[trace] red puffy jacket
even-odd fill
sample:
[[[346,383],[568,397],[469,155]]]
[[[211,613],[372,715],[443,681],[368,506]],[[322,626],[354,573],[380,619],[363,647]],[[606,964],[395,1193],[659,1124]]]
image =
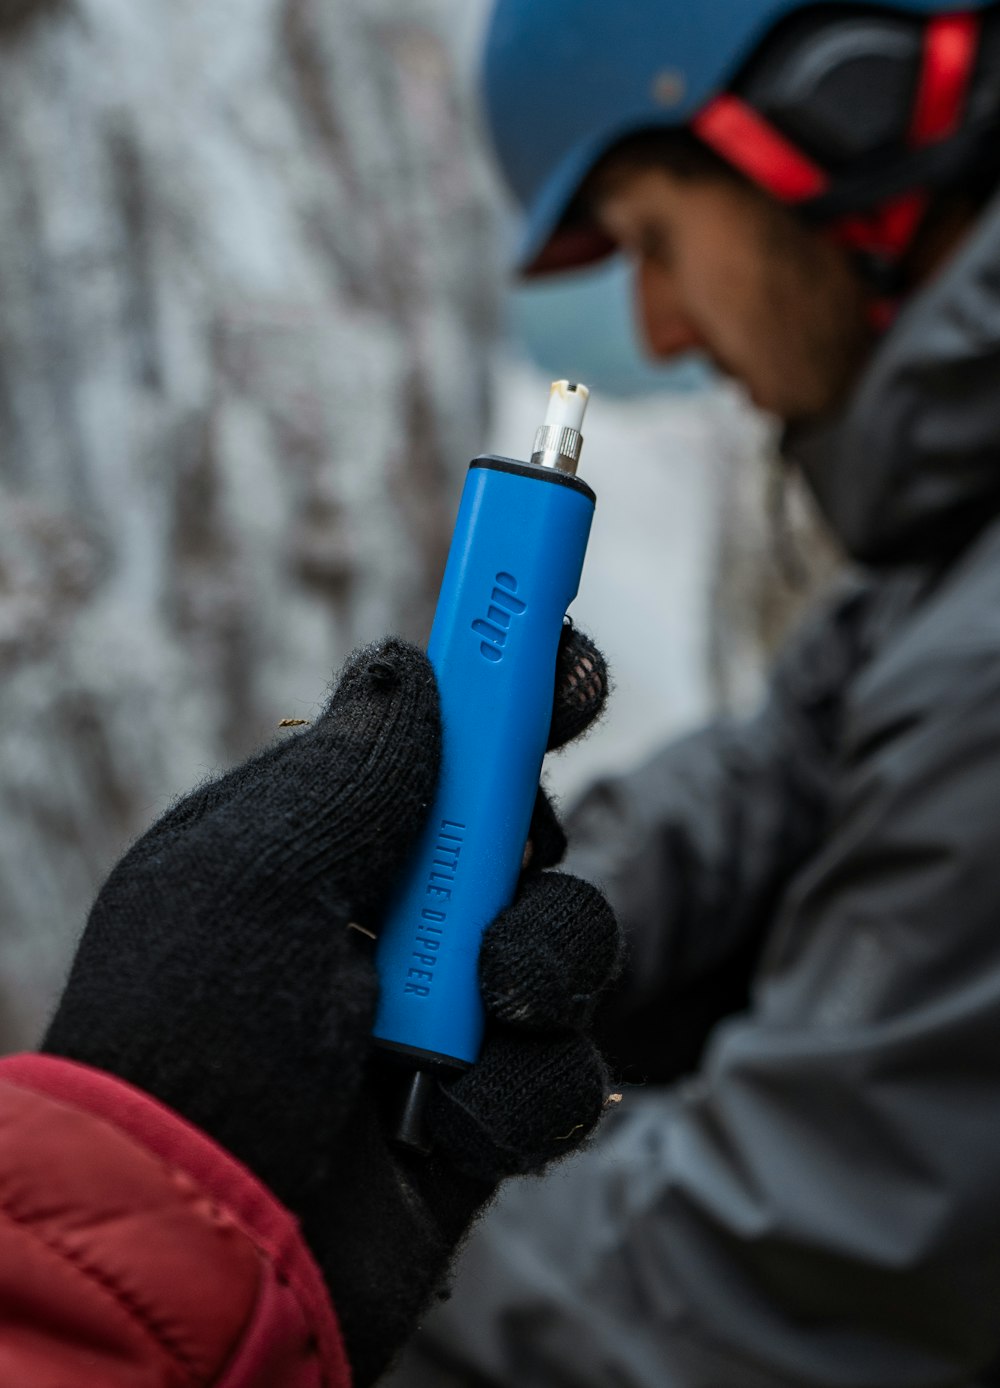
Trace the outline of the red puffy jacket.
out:
[[[200,1131],[143,1093],[106,1074],[49,1056],[22,1055],[0,1060],[0,1385],[15,1388],[349,1388],[350,1375],[336,1319],[321,1277],[292,1216],[250,1172]]]

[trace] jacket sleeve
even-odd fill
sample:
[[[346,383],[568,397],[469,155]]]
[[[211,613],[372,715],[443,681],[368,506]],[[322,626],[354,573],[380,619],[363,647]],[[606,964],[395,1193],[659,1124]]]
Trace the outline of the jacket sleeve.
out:
[[[953,648],[897,665],[892,677],[867,682],[848,721],[845,760],[823,849],[794,882],[769,945],[753,1012],[718,1027],[699,1075],[672,1096],[643,1095],[604,1140],[563,1168],[556,1183],[517,1183],[486,1237],[474,1243],[458,1277],[493,1303],[466,1297],[446,1310],[449,1354],[505,1383],[515,1353],[527,1355],[515,1380],[524,1388],[570,1379],[576,1388],[722,1388],[955,1388],[975,1382],[1000,1353],[1000,1120],[1000,838],[1000,630],[988,651],[956,623]],[[997,611],[980,615],[999,630]]]
[[[291,1216],[249,1171],[199,1131],[149,1097],[109,1075],[49,1056],[23,1055],[0,1060],[0,1383],[24,1388],[275,1388],[349,1388],[350,1379],[339,1331],[320,1276]]]
[[[669,1079],[692,1069],[709,1028],[721,1017],[746,1006],[748,985],[779,896],[802,861],[814,851],[825,826],[844,689],[865,657],[864,633],[872,595],[863,580],[851,578],[815,613],[787,647],[777,665],[762,709],[750,719],[720,721],[671,745],[634,772],[598,782],[570,813],[568,870],[601,886],[619,917],[628,945],[628,967],[604,1020],[604,1045],[613,1058],[642,1078]]]

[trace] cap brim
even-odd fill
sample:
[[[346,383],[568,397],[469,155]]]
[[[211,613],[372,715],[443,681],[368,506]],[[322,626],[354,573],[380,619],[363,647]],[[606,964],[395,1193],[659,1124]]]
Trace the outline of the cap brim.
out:
[[[604,142],[578,148],[562,164],[527,214],[514,267],[518,277],[532,278],[579,268],[601,260],[616,251],[616,244],[574,203],[583,182],[605,148]]]
[[[581,268],[602,261],[617,251],[617,243],[591,224],[558,228],[530,261],[518,265],[517,272],[522,279],[535,278]]]

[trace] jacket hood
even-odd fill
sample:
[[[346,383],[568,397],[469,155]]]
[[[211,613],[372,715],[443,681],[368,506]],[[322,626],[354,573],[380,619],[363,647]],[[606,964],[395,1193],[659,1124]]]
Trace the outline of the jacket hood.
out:
[[[1000,194],[987,206],[964,244],[935,279],[907,305],[874,354],[849,404],[839,416],[822,424],[788,427],[783,438],[783,455],[802,470],[828,520],[850,555],[866,564],[928,560],[954,552],[1000,510]]]

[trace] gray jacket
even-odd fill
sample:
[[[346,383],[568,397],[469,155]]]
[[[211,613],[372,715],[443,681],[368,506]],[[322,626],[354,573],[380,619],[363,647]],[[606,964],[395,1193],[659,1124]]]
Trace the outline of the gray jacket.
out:
[[[464,1254],[451,1303],[432,1316],[397,1384],[483,1383],[535,1388],[926,1388],[991,1383],[1000,1348],[1000,212],[995,204],[948,270],[911,305],[879,349],[849,410],[836,428],[786,441],[846,544],[865,567],[805,628],[780,661],[766,706],[749,723],[717,725],[664,751],[636,774],[595,786],[574,815],[574,868],[605,886],[632,942],[632,965],[610,1034],[612,1049],[655,1082],[632,1096],[596,1144],[545,1179],[515,1182]],[[686,1068],[680,1016],[695,997],[694,1025],[712,1032],[694,1074],[667,1089],[654,1083]],[[739,1001],[732,978],[753,972],[750,1010],[717,1019]]]

